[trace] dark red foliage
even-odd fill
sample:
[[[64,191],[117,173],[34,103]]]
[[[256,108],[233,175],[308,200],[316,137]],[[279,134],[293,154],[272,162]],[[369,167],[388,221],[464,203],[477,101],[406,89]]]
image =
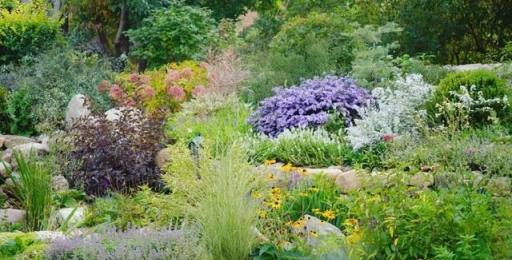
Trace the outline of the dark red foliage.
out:
[[[73,186],[81,186],[88,195],[104,195],[109,191],[128,193],[142,184],[148,184],[153,187],[158,186],[161,173],[154,161],[155,156],[159,149],[162,136],[162,127],[160,122],[143,117],[134,110],[126,110],[122,112],[119,120],[110,121],[103,117],[91,119],[83,119],[76,124],[72,132],[74,149],[71,154],[72,158],[81,162],[78,168],[69,179]]]

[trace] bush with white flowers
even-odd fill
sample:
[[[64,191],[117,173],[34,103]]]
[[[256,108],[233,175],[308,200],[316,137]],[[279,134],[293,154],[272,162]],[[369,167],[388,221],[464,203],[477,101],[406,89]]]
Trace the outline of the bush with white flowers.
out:
[[[417,123],[426,117],[426,112],[420,108],[429,98],[433,90],[433,86],[425,82],[420,74],[411,74],[404,78],[400,78],[394,82],[392,86],[387,88],[376,88],[371,92],[377,101],[374,105],[366,108],[362,108],[360,112],[361,118],[355,120],[355,124],[347,128],[347,137],[353,147],[357,149],[379,142],[386,136],[391,136],[416,131]]]

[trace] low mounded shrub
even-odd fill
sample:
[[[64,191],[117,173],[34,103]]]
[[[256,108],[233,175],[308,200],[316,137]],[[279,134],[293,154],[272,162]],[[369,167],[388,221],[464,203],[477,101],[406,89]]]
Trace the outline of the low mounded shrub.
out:
[[[19,61],[25,56],[30,55],[34,55],[52,46],[55,42],[60,33],[60,22],[56,19],[48,17],[46,9],[40,1],[33,1],[34,3],[19,4],[12,6],[13,10],[4,9],[0,9],[0,64],[6,64]]]
[[[133,73],[129,74],[121,74],[113,85],[106,81],[101,82],[98,88],[101,92],[108,92],[112,100],[121,106],[134,106],[145,110],[148,114],[159,117],[165,116],[167,113],[179,111],[181,103],[195,96],[201,95],[206,91],[206,87],[208,83],[206,64],[199,64],[193,61],[186,61],[179,64],[173,63],[162,68],[148,71],[142,74]]]
[[[430,97],[433,87],[423,81],[422,75],[414,74],[403,78],[399,78],[393,83],[391,88],[375,88],[372,93],[377,102],[366,108],[362,108],[360,112],[361,118],[355,120],[355,124],[347,128],[347,138],[355,149],[359,149],[366,146],[373,145],[382,141],[386,138],[392,138],[396,135],[414,133],[421,122],[417,121],[425,121],[425,111],[419,109],[426,101]]]
[[[288,89],[275,88],[275,96],[266,99],[260,103],[260,107],[254,112],[249,121],[258,132],[271,136],[275,136],[287,129],[297,128],[316,127],[326,124],[333,113],[343,118],[346,126],[351,125],[358,116],[361,108],[366,106],[372,101],[372,97],[368,91],[357,86],[353,79],[334,76],[327,76],[322,78],[317,78],[303,81],[300,85],[292,87]]]
[[[143,117],[138,110],[124,109],[119,112],[119,119],[111,121],[104,117],[83,120],[78,122],[73,129],[72,138],[74,145],[74,149],[70,155],[73,159],[81,162],[81,166],[69,177],[72,186],[82,187],[88,195],[104,195],[109,191],[129,192],[144,184],[148,184],[153,188],[158,188],[158,183],[160,172],[155,163],[154,158],[160,147],[159,146],[162,136],[160,123]]]
[[[503,122],[509,123],[512,117],[512,88],[506,85],[506,82],[498,77],[494,72],[486,70],[475,70],[477,71],[455,72],[449,74],[440,82],[438,87],[434,91],[432,99],[427,104],[427,109],[431,117],[437,122],[447,123],[447,118],[436,116],[439,111],[439,104],[445,102],[460,102],[464,104],[468,104],[470,109],[469,120],[472,125],[483,125],[490,122],[489,116],[494,116]],[[490,103],[489,100],[500,99],[504,98],[506,102],[494,102]]]
[[[197,235],[192,233],[178,230],[165,230],[157,231],[145,229],[143,230],[132,229],[125,231],[108,230],[104,232],[85,237],[76,236],[69,238],[60,238],[51,243],[46,251],[46,257],[49,259],[61,260],[74,259],[130,259],[153,260],[178,259],[182,260],[189,259],[208,259],[208,255],[204,248],[199,244]]]

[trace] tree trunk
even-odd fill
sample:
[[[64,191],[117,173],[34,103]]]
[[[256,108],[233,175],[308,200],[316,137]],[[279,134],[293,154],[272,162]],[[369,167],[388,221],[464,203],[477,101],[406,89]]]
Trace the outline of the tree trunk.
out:
[[[126,7],[126,2],[123,2],[123,4],[121,8],[119,24],[114,43],[115,45],[115,56],[119,56],[123,53],[127,53],[128,51],[128,40],[126,36],[122,33],[125,31],[127,23],[128,23],[128,11]]]

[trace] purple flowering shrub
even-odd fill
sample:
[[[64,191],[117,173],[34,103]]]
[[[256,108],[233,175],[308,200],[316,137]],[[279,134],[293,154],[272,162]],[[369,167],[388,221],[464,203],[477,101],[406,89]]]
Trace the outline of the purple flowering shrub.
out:
[[[366,90],[357,86],[355,81],[347,77],[330,76],[326,76],[322,78],[316,78],[304,81],[299,85],[287,89],[279,88],[274,89],[275,95],[262,101],[259,107],[249,119],[249,123],[261,133],[274,137],[285,130],[295,128],[317,127],[327,123],[331,114],[338,114],[342,116],[346,125],[351,125],[355,119],[359,117],[358,112],[360,108],[368,105],[372,99],[370,93]]]
[[[205,251],[199,244],[199,239],[194,233],[177,230],[161,230],[161,231],[146,229],[130,229],[126,231],[118,231],[111,229],[102,233],[98,233],[86,236],[77,236],[58,238],[50,244],[46,251],[46,255],[47,259],[61,260],[74,259],[115,259],[140,260],[191,259],[204,259]]]

